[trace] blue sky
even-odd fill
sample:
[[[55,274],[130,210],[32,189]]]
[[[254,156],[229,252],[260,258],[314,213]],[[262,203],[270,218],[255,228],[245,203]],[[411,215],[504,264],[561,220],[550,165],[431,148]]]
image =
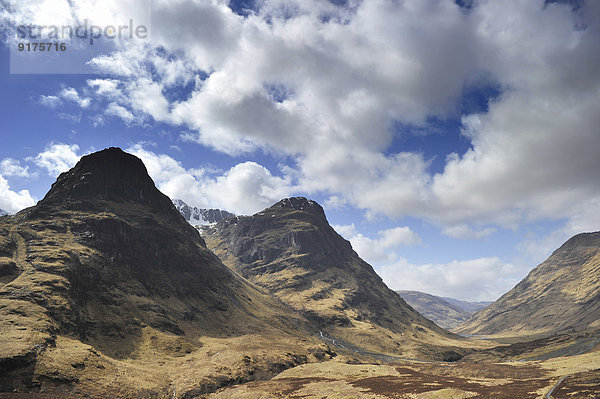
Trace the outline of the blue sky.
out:
[[[0,208],[13,213],[41,199],[59,173],[70,168],[82,154],[116,145],[141,157],[160,190],[195,206],[222,208],[242,215],[256,212],[286,196],[303,195],[322,203],[330,222],[377,271],[392,289],[412,289],[468,300],[492,300],[508,290],[572,234],[600,230],[600,117],[597,111],[600,100],[600,5],[594,1],[552,2],[526,0],[461,2],[446,0],[280,1],[163,0],[144,4],[130,0],[97,2],[56,0],[28,0],[0,10],[3,42],[0,46]],[[51,53],[18,52],[17,25],[76,25],[84,21],[103,28],[131,20],[149,27],[149,37],[117,40],[98,38],[93,46],[84,40],[63,38],[70,51]],[[67,65],[71,73],[60,73]]]

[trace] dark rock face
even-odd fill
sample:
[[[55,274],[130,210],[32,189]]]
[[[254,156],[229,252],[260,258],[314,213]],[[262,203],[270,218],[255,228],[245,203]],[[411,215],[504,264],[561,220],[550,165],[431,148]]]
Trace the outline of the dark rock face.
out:
[[[336,264],[343,264],[357,257],[349,242],[340,237],[328,223],[322,207],[315,202],[304,198],[287,198],[264,210],[250,217],[235,217],[218,224],[217,229],[221,238],[228,242],[228,249],[240,262],[239,267],[243,275],[249,276],[275,272],[288,266],[277,261],[294,253],[302,254],[303,265],[311,272],[321,271]],[[374,275],[372,268],[368,266]]]
[[[119,148],[112,147],[101,151],[85,156],[69,171],[61,174],[50,190],[41,202],[45,204],[71,203],[77,201],[107,201],[124,202],[149,206],[157,210],[166,210],[170,208],[170,201],[157,190],[144,165],[140,159],[124,152]]]
[[[223,210],[217,209],[201,209],[201,213],[204,219],[209,223],[216,223],[234,217],[235,215],[229,212]]]

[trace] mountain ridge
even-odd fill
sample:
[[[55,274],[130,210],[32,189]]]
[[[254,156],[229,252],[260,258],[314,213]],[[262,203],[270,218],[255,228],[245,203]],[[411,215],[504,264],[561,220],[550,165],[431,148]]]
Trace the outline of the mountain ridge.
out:
[[[441,298],[437,296],[417,291],[403,290],[397,291],[397,293],[412,307],[421,314],[434,322],[441,327],[450,330],[458,326],[470,318],[471,314]]]
[[[520,282],[512,289],[488,307],[474,314],[472,318],[456,330],[461,333],[476,334],[524,334],[530,332],[543,333],[553,333],[600,328],[600,232],[578,234],[572,237],[551,254],[547,259],[535,268]]]
[[[466,301],[453,298],[445,297],[440,297],[440,298],[461,309],[470,314],[472,314],[488,306],[494,302],[492,301]]]
[[[414,310],[398,295],[387,287],[369,264],[360,259],[349,242],[341,237],[329,224],[323,209],[318,203],[303,197],[294,197],[285,199],[251,216],[239,216],[203,229],[203,234],[208,246],[232,269],[269,292],[316,323],[322,331],[336,340],[367,351],[391,354],[409,353],[423,357],[432,356],[461,356],[456,353],[434,355],[434,342],[459,344],[459,338],[437,326]]]

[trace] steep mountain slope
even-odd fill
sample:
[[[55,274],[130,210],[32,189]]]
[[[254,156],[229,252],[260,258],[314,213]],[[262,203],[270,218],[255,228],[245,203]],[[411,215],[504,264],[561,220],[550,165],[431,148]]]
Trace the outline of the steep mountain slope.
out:
[[[467,322],[456,330],[462,333],[475,334],[500,334],[504,335],[579,330],[600,328],[600,232],[575,235],[552,254],[548,259],[532,270],[526,278],[490,306],[477,313]]]
[[[133,396],[154,397],[158,395],[210,392],[221,385],[253,378],[259,369],[265,376],[292,365],[308,361],[309,349],[322,355],[324,346],[301,331],[304,319],[226,267],[206,247],[198,232],[184,220],[168,198],[157,190],[139,159],[116,148],[111,148],[84,157],[68,172],[61,174],[45,197],[36,206],[0,220],[0,391],[39,390],[104,397]]]
[[[472,314],[488,306],[494,302],[491,301],[477,301],[475,302],[459,300],[454,298],[440,297],[440,298],[466,312]]]
[[[204,225],[215,223],[234,217],[235,215],[226,211],[218,209],[204,209],[190,206],[180,199],[174,199],[172,201],[176,208],[182,215],[186,221],[195,226]]]
[[[439,326],[449,330],[456,327],[470,318],[471,314],[450,303],[439,297],[417,291],[410,291],[402,290],[396,292],[414,309],[429,319],[433,321]]]
[[[443,350],[435,346],[445,344],[460,344],[453,335],[443,330],[408,306],[401,297],[387,287],[373,269],[352,250],[350,243],[337,234],[329,224],[321,206],[305,198],[288,198],[250,217],[237,217],[220,223],[203,231],[209,247],[230,267],[251,281],[263,287],[316,323],[325,337],[329,337],[340,345],[357,347],[363,350],[400,356],[431,357],[443,357]]]

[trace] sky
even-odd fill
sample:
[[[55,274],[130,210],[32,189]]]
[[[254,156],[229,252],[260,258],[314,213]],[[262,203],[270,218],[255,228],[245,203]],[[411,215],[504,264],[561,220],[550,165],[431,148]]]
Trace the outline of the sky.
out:
[[[287,196],[305,196],[321,203],[331,224],[376,271],[392,289],[407,289],[466,300],[496,300],[573,234],[600,230],[600,1],[488,0],[146,0],[26,0],[0,4],[0,208],[13,213],[37,203],[60,173],[72,167],[82,155],[115,145],[141,158],[160,191],[194,206],[223,209],[242,215],[255,213]],[[65,50],[31,51],[26,46],[45,41],[65,44]],[[52,26],[75,28],[75,36],[52,36]],[[118,27],[130,25],[116,38]]]

